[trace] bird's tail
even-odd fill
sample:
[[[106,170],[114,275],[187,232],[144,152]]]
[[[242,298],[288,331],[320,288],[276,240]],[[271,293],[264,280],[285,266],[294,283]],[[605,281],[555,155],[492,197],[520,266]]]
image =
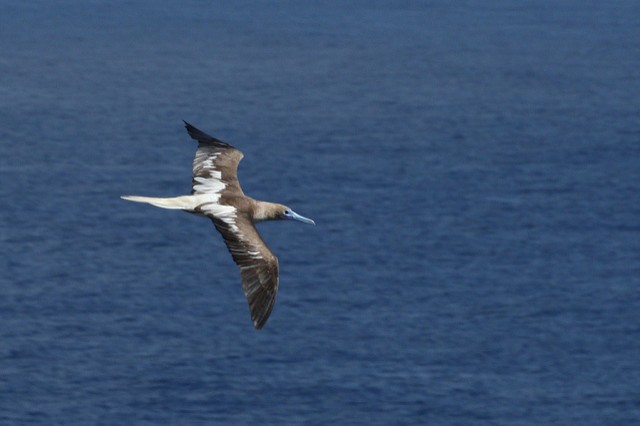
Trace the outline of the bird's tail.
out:
[[[157,207],[168,209],[188,210],[193,209],[193,202],[190,202],[192,197],[188,196],[182,196],[170,198],[162,198],[139,196],[121,196],[122,199],[130,201],[150,204]]]

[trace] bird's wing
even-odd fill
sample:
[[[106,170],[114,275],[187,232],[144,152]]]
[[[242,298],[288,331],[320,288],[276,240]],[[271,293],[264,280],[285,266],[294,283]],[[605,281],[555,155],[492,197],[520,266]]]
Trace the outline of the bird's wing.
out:
[[[248,301],[252,319],[255,327],[260,330],[267,321],[271,313],[275,300],[279,283],[277,258],[270,250],[263,240],[252,222],[248,219],[241,216],[232,221],[215,218],[211,218],[217,229],[221,234],[235,262],[240,268],[243,289]]]
[[[198,141],[198,146],[193,163],[192,194],[219,194],[225,189],[241,195],[243,194],[240,185],[238,181],[237,172],[238,165],[243,157],[243,153],[234,147],[211,136],[205,133],[185,121],[185,126],[190,136],[194,139]]]

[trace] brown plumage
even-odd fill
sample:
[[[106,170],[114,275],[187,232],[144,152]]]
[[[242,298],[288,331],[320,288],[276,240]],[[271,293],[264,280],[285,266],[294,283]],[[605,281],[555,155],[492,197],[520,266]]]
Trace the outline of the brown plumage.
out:
[[[252,319],[255,327],[260,330],[268,319],[272,311],[279,285],[278,260],[261,237],[254,224],[266,220],[279,220],[292,219],[314,224],[312,220],[299,215],[285,205],[254,200],[243,193],[237,177],[237,167],[244,155],[234,147],[210,136],[185,122],[186,128],[192,138],[199,142],[193,163],[192,195],[170,198],[161,198],[134,196],[122,196],[127,200],[151,204],[158,207],[181,210],[210,218],[222,236],[233,259],[240,269],[243,290],[248,301]]]

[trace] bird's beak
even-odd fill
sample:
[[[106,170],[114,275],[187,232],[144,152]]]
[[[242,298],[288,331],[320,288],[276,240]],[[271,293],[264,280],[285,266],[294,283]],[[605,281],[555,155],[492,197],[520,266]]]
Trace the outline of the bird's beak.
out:
[[[311,219],[305,217],[298,214],[293,211],[291,211],[291,216],[290,218],[301,222],[315,225],[315,222]]]

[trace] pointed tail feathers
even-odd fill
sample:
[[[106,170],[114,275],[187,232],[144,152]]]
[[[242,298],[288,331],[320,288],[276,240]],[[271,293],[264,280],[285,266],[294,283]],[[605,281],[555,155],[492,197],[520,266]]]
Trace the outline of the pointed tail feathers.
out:
[[[122,199],[135,202],[146,203],[158,207],[168,209],[190,210],[194,207],[192,204],[190,196],[183,196],[171,198],[162,198],[139,196],[121,196]]]

